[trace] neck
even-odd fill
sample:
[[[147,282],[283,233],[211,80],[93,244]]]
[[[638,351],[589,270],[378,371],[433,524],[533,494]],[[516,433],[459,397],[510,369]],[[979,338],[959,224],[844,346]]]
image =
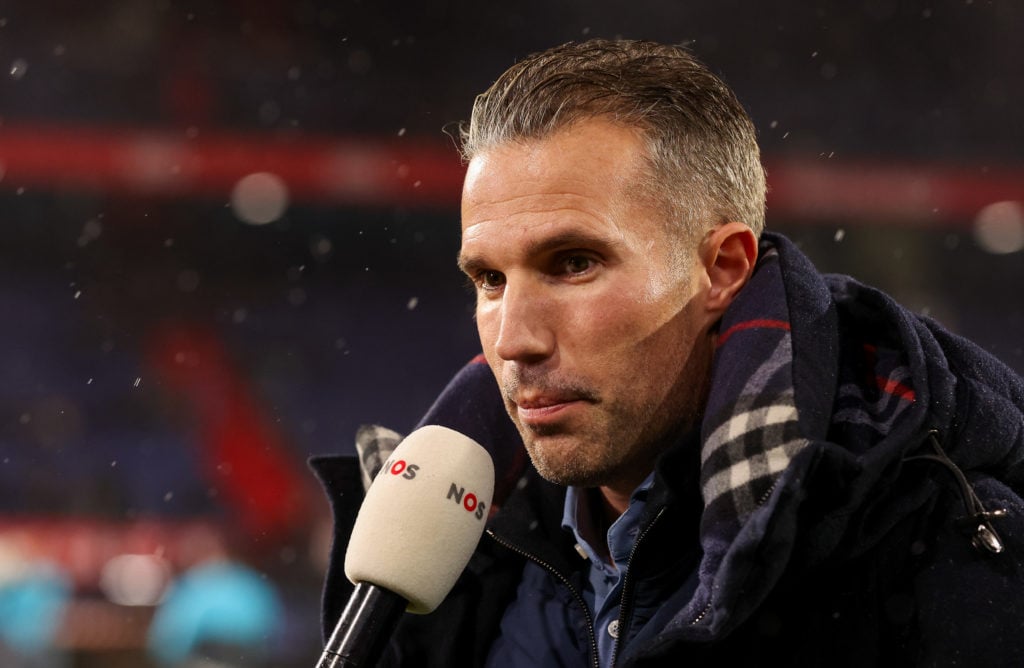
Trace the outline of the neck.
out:
[[[678,408],[680,420],[659,438],[653,441],[654,446],[641,449],[632,465],[623,469],[612,483],[599,487],[603,510],[610,523],[623,514],[628,507],[632,494],[654,469],[658,460],[676,442],[701,424],[711,384],[711,366],[718,334],[712,330],[702,340],[702,345],[697,345],[687,361],[685,371],[680,377],[691,384],[688,392],[678,387],[674,390],[689,396],[687,401]]]
[[[607,519],[609,524],[614,521],[625,512],[628,507],[632,493],[640,481],[635,484],[627,488],[618,486],[603,486],[599,487],[601,504],[600,509]]]

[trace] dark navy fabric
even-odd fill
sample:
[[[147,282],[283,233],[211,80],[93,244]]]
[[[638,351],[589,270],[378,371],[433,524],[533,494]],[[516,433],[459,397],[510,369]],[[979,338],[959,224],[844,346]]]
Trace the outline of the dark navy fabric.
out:
[[[522,579],[500,625],[499,633],[490,650],[486,666],[490,668],[508,668],[512,666],[552,666],[585,668],[588,664],[589,641],[587,630],[587,618],[569,591],[540,566],[528,561],[523,570]]]

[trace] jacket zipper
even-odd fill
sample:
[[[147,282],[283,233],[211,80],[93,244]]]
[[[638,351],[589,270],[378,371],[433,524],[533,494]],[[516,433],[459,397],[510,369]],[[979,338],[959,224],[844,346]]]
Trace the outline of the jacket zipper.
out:
[[[627,566],[623,581],[623,586],[620,601],[618,624],[618,632],[614,642],[610,665],[614,668],[617,661],[620,644],[620,640],[626,632],[632,616],[632,603],[631,590],[632,580],[631,576],[632,570],[632,564],[639,546],[665,512],[666,508],[662,506],[654,517],[637,537],[633,544],[627,562]]]
[[[593,668],[600,668],[596,635],[593,618],[585,601],[582,596],[566,577],[554,567],[545,561],[531,554],[497,536],[490,528],[484,532],[499,544],[537,564],[556,577],[570,592],[584,614],[590,645],[590,663]]]

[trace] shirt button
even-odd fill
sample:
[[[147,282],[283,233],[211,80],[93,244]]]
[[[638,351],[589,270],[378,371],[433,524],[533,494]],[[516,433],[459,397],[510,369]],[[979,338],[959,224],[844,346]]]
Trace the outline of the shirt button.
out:
[[[608,625],[606,630],[609,635],[614,639],[618,639],[619,629],[619,624],[618,620],[612,620]]]

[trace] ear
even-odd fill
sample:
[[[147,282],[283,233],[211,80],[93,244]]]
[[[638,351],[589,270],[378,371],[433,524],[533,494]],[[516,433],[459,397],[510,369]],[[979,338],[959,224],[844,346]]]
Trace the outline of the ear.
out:
[[[739,222],[729,222],[712,229],[701,243],[701,255],[710,283],[705,306],[711,311],[722,312],[730,305],[735,296],[748,280],[753,271],[758,255],[758,247],[757,240],[753,232],[746,224]]]

